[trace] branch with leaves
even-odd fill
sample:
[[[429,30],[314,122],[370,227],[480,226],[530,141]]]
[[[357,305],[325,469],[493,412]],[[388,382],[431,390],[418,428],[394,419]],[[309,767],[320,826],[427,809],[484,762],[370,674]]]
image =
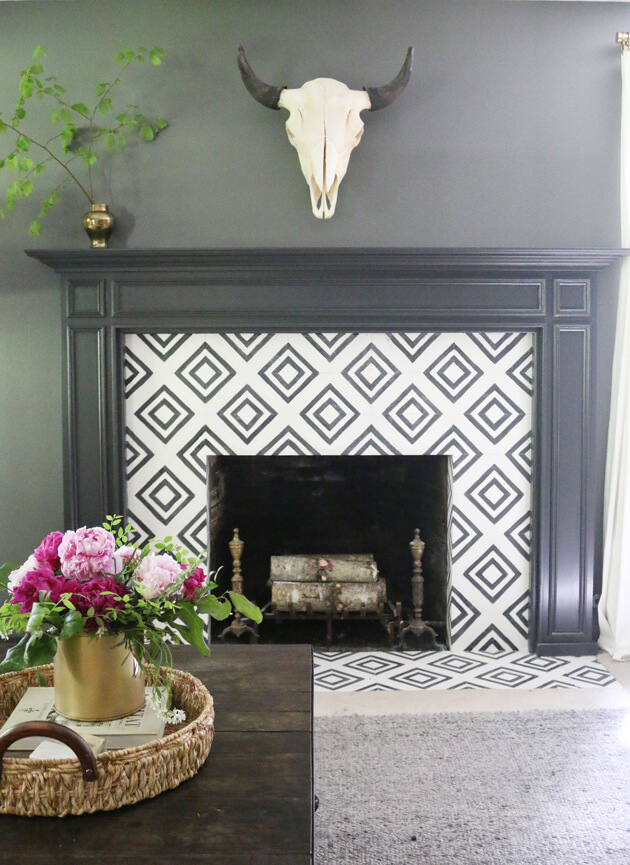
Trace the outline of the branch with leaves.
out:
[[[13,136],[12,148],[0,161],[0,175],[2,169],[17,175],[6,189],[6,212],[11,211],[17,202],[33,194],[39,176],[53,165],[63,172],[62,179],[44,196],[39,213],[29,226],[30,236],[40,236],[42,229],[42,219],[51,207],[59,203],[62,189],[74,183],[91,204],[95,203],[93,172],[101,148],[111,151],[126,148],[128,135],[136,135],[144,142],[152,141],[169,124],[161,118],[149,119],[134,105],[129,104],[122,110],[116,108],[115,99],[123,74],[134,64],[161,65],[164,52],[159,46],[149,49],[141,46],[136,49],[124,48],[114,56],[113,61],[119,68],[118,74],[110,81],[98,83],[94,90],[94,101],[91,107],[82,102],[72,102],[55,75],[45,76],[43,62],[46,54],[39,45],[34,52],[31,64],[20,73],[18,99],[11,117],[5,119],[0,111],[0,134]],[[49,138],[41,138],[28,131],[27,122],[32,116],[33,99],[45,106],[54,131]],[[6,215],[0,206],[0,217]]]

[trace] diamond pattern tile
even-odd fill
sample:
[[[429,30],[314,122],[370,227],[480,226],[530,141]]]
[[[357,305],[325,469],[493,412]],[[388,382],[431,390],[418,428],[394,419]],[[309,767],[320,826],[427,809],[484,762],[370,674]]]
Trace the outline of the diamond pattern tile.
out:
[[[465,571],[465,576],[489,601],[494,602],[500,598],[519,577],[519,571],[501,552],[496,545],[493,545]]]
[[[531,514],[533,339],[532,333],[351,333],[217,333],[127,334],[125,338],[124,405],[127,516],[144,536],[171,534],[192,551],[206,547],[201,510],[205,502],[206,457],[211,454],[336,455],[447,454],[452,477],[451,564],[448,625],[453,651],[486,646],[490,652],[527,649],[531,544]],[[483,558],[493,546],[498,552],[490,563]]]
[[[168,468],[164,467],[138,491],[137,498],[154,517],[165,523],[192,501],[193,495]]]
[[[327,385],[301,412],[301,416],[324,441],[330,444],[338,438],[359,416],[357,411],[349,400],[344,397],[341,392],[331,385]]]
[[[482,513],[485,517],[493,523],[499,522],[514,506],[523,496],[522,491],[498,466],[494,466],[487,471],[466,491],[465,495]]]
[[[494,444],[503,439],[512,428],[517,425],[524,416],[523,410],[497,387],[493,386],[476,402],[466,411],[466,417]]]
[[[414,384],[410,385],[384,410],[383,415],[406,440],[410,444],[414,444],[439,417],[439,411]]]
[[[408,360],[413,362],[417,361],[433,342],[440,339],[440,335],[433,333],[392,333],[388,334],[389,338]]]
[[[151,368],[139,358],[127,347],[124,352],[123,371],[123,385],[125,398],[129,397],[139,388],[143,387],[148,381],[152,374]]]
[[[533,396],[534,380],[534,366],[533,351],[530,349],[510,367],[507,372],[508,376],[529,396]]]
[[[374,426],[370,426],[354,441],[345,449],[344,454],[357,456],[368,455],[397,455],[399,452],[393,448],[387,440]]]
[[[204,403],[208,403],[237,373],[207,344],[203,344],[198,350],[194,352],[176,372],[176,376]]]
[[[203,556],[207,551],[207,531],[208,529],[206,508],[204,506],[193,518],[188,525],[184,526],[179,536],[184,548],[196,556]]]
[[[207,470],[207,457],[211,455],[230,455],[234,453],[223,440],[219,438],[209,426],[204,425],[194,433],[193,437],[178,451],[177,455],[180,461],[201,480],[205,483]]]
[[[142,470],[152,459],[154,455],[147,447],[141,439],[133,433],[130,429],[126,429],[125,434],[125,452],[126,480],[131,479],[137,472]]]
[[[474,332],[469,335],[471,340],[476,344],[489,360],[495,363],[504,358],[508,354],[514,351],[525,335],[521,333],[504,332]]]
[[[235,435],[243,442],[247,444],[265,428],[276,416],[277,412],[267,403],[250,387],[247,386],[243,388],[220,409],[217,414]]]
[[[459,478],[476,460],[482,454],[468,437],[455,427],[451,426],[444,435],[438,438],[432,446],[427,450],[427,454],[437,454],[448,455],[452,457],[453,478]]]
[[[354,342],[357,336],[356,334],[332,333],[309,333],[303,335],[306,340],[311,343],[326,360],[333,360],[352,343]]]
[[[257,354],[272,337],[272,334],[250,333],[235,333],[233,334],[223,334],[222,338],[236,353],[241,358],[245,360],[249,360]]]
[[[287,344],[260,370],[259,375],[284,401],[289,402],[298,394],[307,387],[310,382],[317,377],[317,370],[302,357],[291,345]]]
[[[146,333],[137,335],[137,339],[146,346],[161,360],[167,360],[177,352],[188,340],[190,335],[186,334],[169,333],[165,334],[156,334]]]
[[[165,443],[170,441],[192,418],[192,412],[184,402],[171,390],[164,384],[135,412],[135,417],[151,431],[161,441]]]
[[[450,401],[454,402],[462,397],[483,374],[482,369],[472,362],[458,345],[454,344],[448,347],[424,372],[427,377]]]
[[[344,377],[369,403],[373,403],[383,392],[391,386],[401,373],[375,345],[371,344],[361,351],[341,373]]]
[[[448,651],[432,652],[368,651],[349,653],[315,651],[314,656],[314,687],[316,692],[332,692],[459,690],[533,690],[551,688],[579,688],[608,687],[615,684],[615,680],[595,658],[571,658],[567,657],[539,658],[523,652],[502,652],[492,655],[476,652],[456,652]]]
[[[519,553],[528,560],[531,556],[532,529],[531,520],[531,514],[529,511],[523,515],[511,526],[505,532],[505,536],[514,546]]]
[[[454,562],[467,552],[471,547],[475,547],[477,543],[482,537],[482,532],[474,523],[470,521],[464,513],[455,507],[452,510],[451,537],[451,553]]]
[[[530,591],[528,589],[509,606],[504,610],[504,617],[525,640],[527,640],[530,617]]]
[[[317,456],[317,452],[305,439],[300,436],[291,427],[287,427],[260,451],[261,454],[273,456],[286,455],[290,456],[309,455]]]
[[[506,455],[527,481],[531,481],[533,455],[532,442],[532,435],[530,431],[513,446],[508,450]]]

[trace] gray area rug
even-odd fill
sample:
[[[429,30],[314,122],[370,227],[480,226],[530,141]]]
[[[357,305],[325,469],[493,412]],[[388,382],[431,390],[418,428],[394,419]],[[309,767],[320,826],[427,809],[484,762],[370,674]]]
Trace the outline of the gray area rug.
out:
[[[519,865],[630,865],[630,733],[624,709],[498,713],[326,717],[314,719],[315,792],[321,802],[315,816],[315,864],[325,865]]]

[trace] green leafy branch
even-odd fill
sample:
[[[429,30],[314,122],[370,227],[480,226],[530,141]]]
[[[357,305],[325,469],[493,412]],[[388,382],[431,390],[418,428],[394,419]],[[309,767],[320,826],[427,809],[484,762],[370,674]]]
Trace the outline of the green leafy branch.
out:
[[[127,134],[136,134],[145,142],[152,141],[167,125],[165,120],[158,118],[150,120],[134,104],[116,112],[113,95],[120,84],[123,73],[134,64],[161,65],[164,52],[159,46],[149,49],[141,46],[136,49],[124,48],[112,59],[121,69],[113,80],[97,83],[94,92],[94,101],[91,108],[82,102],[72,102],[54,75],[44,77],[43,60],[46,56],[41,46],[36,46],[31,64],[19,74],[19,96],[11,119],[4,119],[0,111],[0,134],[13,134],[14,148],[0,162],[0,167],[18,175],[8,186],[6,193],[6,210],[10,212],[18,201],[31,195],[34,191],[36,178],[50,166],[56,164],[65,172],[65,176],[43,200],[38,217],[29,225],[29,234],[38,237],[42,229],[41,221],[51,207],[59,203],[61,190],[74,182],[90,203],[94,203],[93,167],[98,163],[97,145],[102,144],[106,150],[122,149],[127,146]],[[54,127],[62,126],[50,137],[42,140],[26,130],[27,111],[32,99],[52,106],[49,117]],[[79,160],[87,169],[87,181],[81,182],[74,161]],[[5,212],[0,207],[0,217]]]

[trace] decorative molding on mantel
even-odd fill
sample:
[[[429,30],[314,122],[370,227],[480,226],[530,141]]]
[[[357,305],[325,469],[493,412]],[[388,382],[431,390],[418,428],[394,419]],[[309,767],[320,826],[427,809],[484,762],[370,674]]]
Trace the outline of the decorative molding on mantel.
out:
[[[595,339],[598,303],[610,303],[610,283],[599,274],[629,255],[629,249],[397,249],[236,249],[27,250],[27,254],[55,270],[62,280],[65,365],[64,439],[66,520],[68,527],[98,523],[106,513],[122,513],[125,498],[123,390],[124,340],[129,333],[213,333],[373,331],[525,331],[533,334],[533,514],[530,649],[548,654],[585,654],[597,651],[593,600],[601,538],[602,442],[597,440],[595,401],[599,357]]]
[[[175,271],[192,268],[232,272],[237,258],[240,274],[245,270],[268,275],[280,269],[285,272],[289,263],[295,278],[301,273],[311,274],[314,268],[321,275],[328,274],[337,280],[341,276],[351,276],[368,271],[373,275],[382,267],[388,277],[403,278],[407,275],[422,273],[494,268],[494,270],[532,268],[554,271],[580,266],[590,270],[608,267],[630,253],[630,249],[447,248],[347,248],[190,249],[172,249],[38,250],[26,250],[26,254],[42,262],[60,273],[112,270],[138,271],[146,268]]]

